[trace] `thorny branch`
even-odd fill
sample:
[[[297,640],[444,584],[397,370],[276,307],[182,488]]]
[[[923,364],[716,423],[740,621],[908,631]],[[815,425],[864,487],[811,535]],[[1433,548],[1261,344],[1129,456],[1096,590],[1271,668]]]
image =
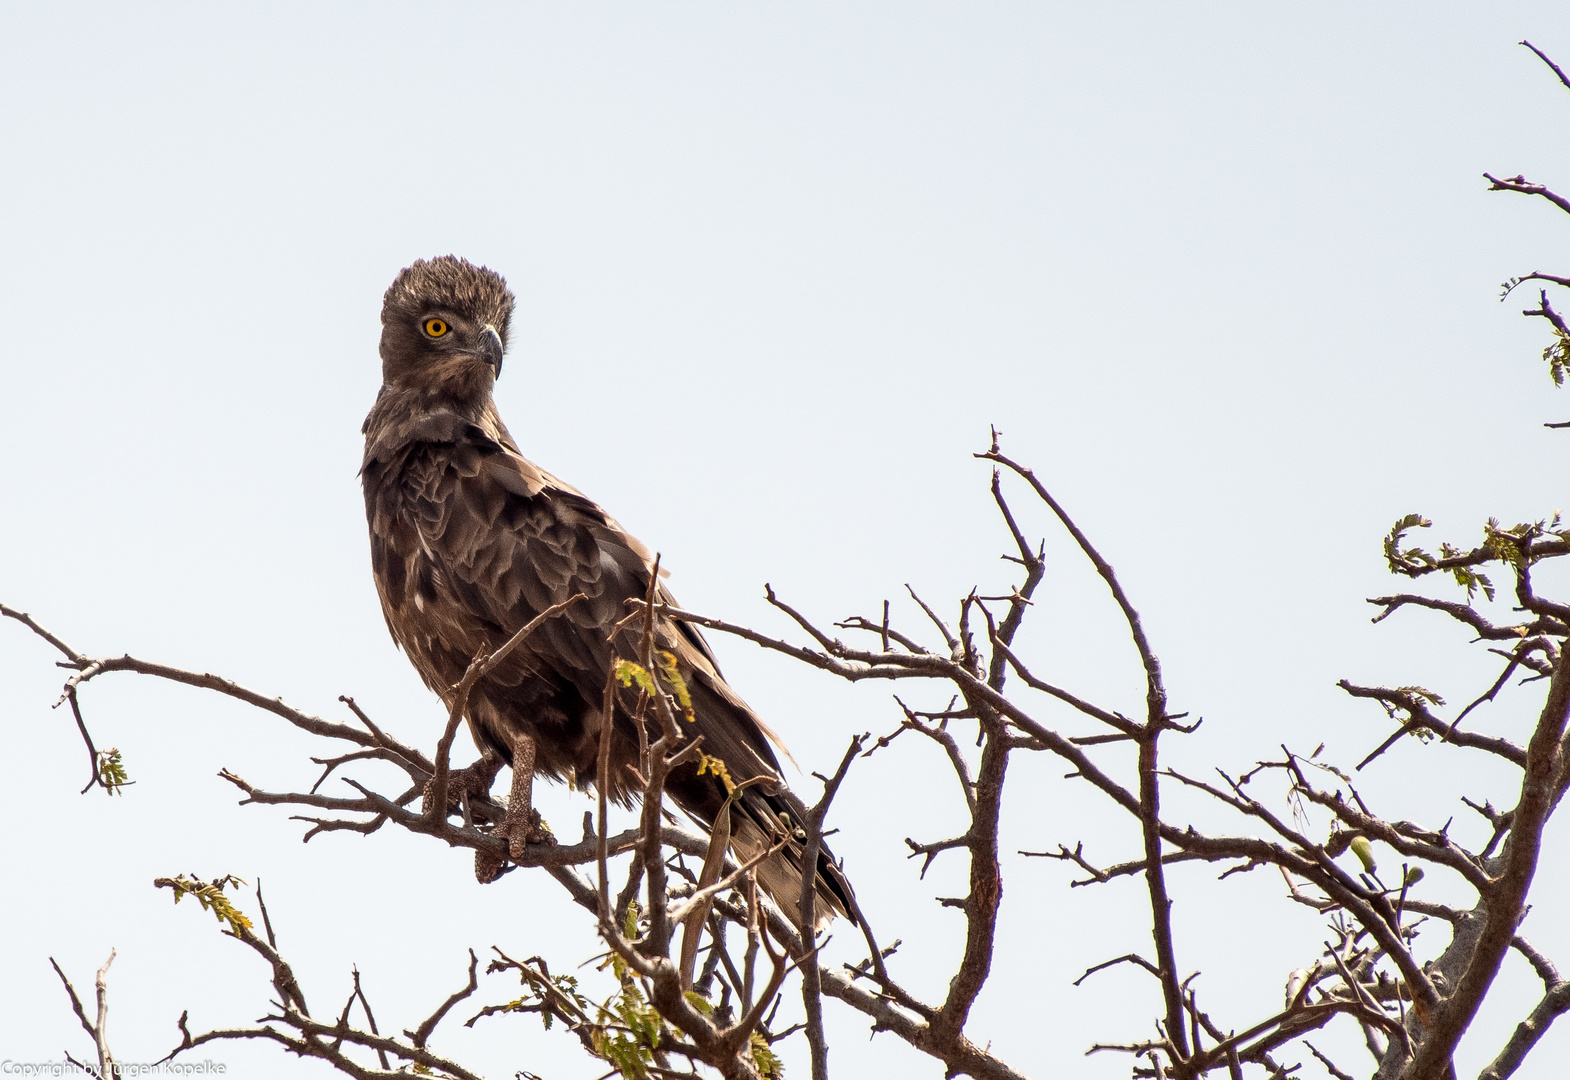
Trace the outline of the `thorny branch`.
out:
[[[182,1012],[176,1024],[181,1040],[162,1062],[210,1042],[261,1040],[275,1042],[300,1056],[320,1059],[358,1080],[389,1080],[410,1075],[406,1068],[389,1069],[390,1056],[414,1065],[415,1071],[463,1080],[480,1080],[478,1074],[426,1048],[434,1029],[455,1005],[471,996],[477,988],[476,959],[471,951],[468,984],[451,995],[403,1039],[378,1032],[356,970],[352,990],[339,1017],[330,1022],[312,1017],[289,964],[274,947],[254,934],[250,922],[231,905],[219,910],[220,918],[228,923],[223,933],[242,942],[263,957],[274,969],[274,987],[278,994],[270,1012],[252,1027],[220,1028],[194,1034],[189,1025],[189,1011]],[[183,879],[160,879],[160,883],[174,887],[177,901],[182,895],[212,898],[223,904],[223,883]],[[360,1002],[371,1028],[370,1032],[349,1024],[350,1009],[356,1001]],[[376,1066],[349,1052],[355,1048],[376,1053]]]
[[[1492,972],[1438,989],[1411,952],[1409,919],[1435,913],[1436,905],[1393,889],[1337,866],[1337,837],[1356,835],[1387,844],[1409,860],[1447,867],[1478,888],[1479,913],[1446,910],[1447,924],[1480,923],[1472,953],[1494,965],[1513,947],[1541,972],[1556,970],[1514,933],[1536,851],[1522,827],[1540,831],[1562,782],[1558,728],[1548,722],[1567,685],[1559,662],[1542,729],[1525,750],[1495,736],[1461,730],[1432,713],[1430,697],[1409,688],[1345,687],[1353,695],[1377,700],[1402,721],[1396,734],[1420,733],[1527,768],[1536,781],[1500,829],[1505,848],[1494,858],[1467,850],[1446,834],[1378,818],[1348,782],[1317,787],[1295,754],[1264,766],[1282,773],[1294,798],[1327,811],[1339,832],[1320,844],[1246,793],[1249,776],[1220,788],[1159,768],[1154,748],[1163,731],[1193,731],[1168,712],[1161,671],[1137,613],[1109,564],[1032,474],[1000,453],[995,444],[984,456],[1017,473],[1065,525],[1114,594],[1146,675],[1147,713],[1138,723],[1036,679],[1013,645],[1045,570],[1041,549],[1027,543],[999,485],[993,487],[1025,576],[1004,598],[967,597],[940,650],[886,621],[854,618],[840,625],[877,631],[878,649],[854,648],[815,628],[805,615],[769,595],[819,646],[811,650],[727,622],[651,603],[638,605],[645,621],[658,614],[727,631],[846,678],[933,679],[952,687],[964,707],[921,712],[900,702],[901,727],[931,739],[959,780],[970,827],[951,841],[908,842],[915,853],[969,852],[970,890],[958,904],[967,919],[967,944],[944,1003],[924,1004],[897,981],[859,908],[869,959],[848,972],[824,964],[781,914],[763,905],[747,874],[715,844],[662,822],[661,793],[670,769],[693,752],[663,691],[638,702],[658,737],[646,745],[640,769],[646,805],[639,827],[609,837],[604,809],[581,843],[530,849],[523,863],[546,868],[599,918],[602,937],[668,1033],[631,1043],[651,1071],[669,1071],[671,1054],[715,1067],[726,1077],[759,1075],[752,1038],[791,967],[804,967],[803,999],[815,1078],[828,1075],[820,996],[839,1000],[955,1071],[993,1078],[1017,1074],[965,1037],[970,1009],[990,973],[1002,879],[997,843],[1008,758],[1016,751],[1055,753],[1142,825],[1143,857],[1102,869],[1086,860],[1082,844],[1059,846],[1053,857],[1076,863],[1096,885],[1135,873],[1147,879],[1156,962],[1125,955],[1157,976],[1163,1002],[1159,1040],[1115,1045],[1180,1078],[1270,1061],[1276,1049],[1342,1015],[1384,1034],[1389,1052],[1414,1053],[1409,1076],[1447,1054],[1492,980]],[[1318,908],[1349,927],[1294,1006],[1201,1044],[1210,1021],[1177,966],[1164,867],[1188,862],[1223,862],[1235,871],[1270,864],[1322,891]],[[462,823],[409,805],[440,770],[462,707],[458,693],[434,761],[391,737],[351,702],[359,727],[320,720],[220,678],[129,658],[94,662],[28,620],[18,619],[67,656],[76,673],[71,691],[103,672],[129,670],[212,689],[265,708],[310,733],[349,742],[356,750],[320,760],[330,772],[360,760],[381,760],[402,769],[409,785],[397,795],[383,795],[351,778],[355,796],[267,792],[225,771],[251,802],[312,808],[311,831],[373,831],[388,823],[505,858],[507,844],[491,835],[501,809],[486,799],[473,800]],[[681,910],[697,914],[701,933],[729,924],[751,941],[740,963],[712,939],[707,970],[741,1011],[729,1025],[687,1000],[692,961],[674,959],[667,849],[706,861]],[[1134,745],[1133,783],[1124,783],[1005,688],[1012,672],[1029,692],[1110,727]],[[1266,826],[1266,838],[1209,835],[1164,821],[1156,787],[1165,775]],[[291,975],[276,974],[281,1009],[267,1027],[185,1036],[181,1049],[215,1038],[266,1038],[317,1054],[327,1028],[310,1019]],[[478,986],[473,979],[405,1043],[335,1025],[336,1055],[347,1044],[417,1062],[436,1020]],[[636,851],[647,899],[637,927],[620,921],[626,898],[610,896],[608,859]],[[866,748],[856,739],[803,827],[809,854],[822,834],[822,817],[855,757],[888,745],[891,735]],[[1385,615],[1403,605],[1438,610],[1468,624],[1484,640],[1508,640],[1470,610],[1408,596],[1380,598]],[[1533,1034],[1563,1011],[1568,992],[1545,976],[1546,993],[1526,1030]],[[1549,655],[1562,659],[1563,624],[1543,615],[1528,630]],[[980,744],[977,767],[951,729],[973,723]],[[277,950],[246,930],[234,935],[278,965]],[[598,885],[583,883],[570,867],[596,864]],[[753,981],[752,957],[771,958],[761,986]],[[539,1010],[561,994],[536,980]],[[586,1012],[572,1022],[586,1036]],[[989,604],[1007,605],[999,620]]]
[[[1161,989],[1160,1039],[1096,1046],[1130,1051],[1175,1078],[1273,1063],[1277,1049],[1343,1015],[1381,1035],[1385,1055],[1411,1055],[1399,1075],[1418,1078],[1433,1060],[1444,1064],[1507,952],[1514,948],[1544,976],[1546,994],[1499,1067],[1523,1057],[1570,997],[1552,966],[1516,934],[1543,825],[1564,788],[1564,623],[1549,613],[1507,636],[1471,609],[1409,595],[1379,599],[1385,615],[1402,605],[1435,610],[1464,622],[1483,640],[1537,640],[1555,675],[1539,729],[1525,748],[1438,717],[1425,691],[1344,685],[1350,694],[1379,701],[1400,722],[1396,734],[1420,734],[1524,768],[1529,781],[1515,810],[1491,813],[1500,855],[1469,851],[1446,833],[1379,818],[1342,773],[1292,753],[1220,788],[1159,767],[1155,747],[1162,732],[1193,732],[1168,711],[1161,670],[1138,615],[1107,561],[1031,473],[994,446],[982,456],[1016,473],[1064,525],[1113,593],[1145,673],[1147,715],[1138,723],[1036,678],[1013,645],[1045,572],[1043,549],[1028,543],[996,480],[993,489],[1025,576],[1002,598],[965,597],[955,631],[922,605],[945,639],[937,650],[888,621],[852,618],[839,625],[876,632],[876,649],[848,646],[769,593],[818,647],[806,648],[723,621],[648,602],[636,605],[646,621],[658,614],[729,632],[848,679],[917,679],[949,686],[957,697],[941,710],[917,710],[899,701],[901,728],[867,748],[856,738],[802,828],[808,857],[822,834],[822,817],[856,755],[874,753],[906,729],[926,735],[957,776],[970,826],[951,840],[908,842],[918,855],[963,850],[971,861],[970,890],[956,903],[967,919],[966,946],[944,1002],[927,1004],[900,984],[861,909],[854,911],[868,941],[867,960],[847,970],[824,964],[784,917],[761,901],[745,866],[737,866],[716,843],[664,823],[661,798],[668,771],[694,753],[663,690],[637,703],[652,729],[639,769],[646,802],[639,826],[610,837],[604,806],[580,844],[530,848],[520,865],[545,868],[597,917],[626,989],[635,985],[659,1032],[596,1036],[591,1008],[578,1006],[574,1031],[602,1053],[637,1053],[650,1074],[673,1074],[672,1055],[739,1077],[760,1075],[755,1041],[790,969],[801,968],[813,1076],[829,1075],[820,998],[837,999],[957,1073],[993,1078],[1018,1074],[965,1036],[970,1009],[989,976],[1003,885],[997,838],[1008,760],[1014,752],[1054,754],[1141,825],[1143,856],[1102,869],[1086,859],[1081,842],[1051,854],[1088,872],[1087,885],[1136,874],[1147,879],[1156,961],[1119,957],[1150,969]],[[1314,905],[1345,928],[1288,1008],[1226,1033],[1202,1009],[1177,964],[1165,867],[1194,862],[1224,863],[1230,874],[1267,864],[1321,892]],[[392,738],[346,698],[360,726],[326,722],[221,678],[130,658],[91,660],[26,618],[1,608],[54,646],[75,670],[68,693],[105,672],[128,670],[211,689],[262,707],[312,734],[348,742],[353,751],[316,759],[330,773],[366,759],[392,764],[404,773],[408,786],[390,796],[347,778],[354,795],[266,791],[225,770],[249,802],[310,808],[311,831],[373,832],[388,823],[506,859],[506,843],[491,834],[501,809],[487,798],[470,800],[461,822],[410,805],[442,769],[463,702],[456,692],[435,759]],[[1409,861],[1452,869],[1479,892],[1475,912],[1446,909],[1442,916],[1471,951],[1452,977],[1416,961],[1410,920],[1435,914],[1438,906],[1411,894],[1411,873],[1394,886],[1344,870],[1334,860],[1356,836],[1388,845]],[[216,1038],[267,1038],[320,1057],[329,1025],[312,1020],[275,948],[248,931],[228,931],[274,963],[279,1009],[263,1028],[184,1034],[181,1050]],[[1165,776],[1266,827],[1262,837],[1206,834],[1163,819],[1158,784]],[[378,1075],[347,1064],[346,1045],[466,1075],[459,1065],[420,1057],[436,1020],[478,988],[475,977],[405,1043],[335,1023],[328,1060],[354,1075]],[[1252,777],[1274,769],[1295,799],[1329,813],[1332,839],[1320,844],[1247,793]],[[693,960],[672,954],[676,920],[710,938],[703,985],[719,985],[737,1013],[704,1012],[689,999]],[[1034,695],[1115,730],[1119,741],[1100,742],[1064,735],[1019,694]],[[609,859],[634,853],[647,903],[636,910],[610,891]],[[667,851],[706,862],[691,885],[670,884]],[[1132,781],[1090,757],[1133,743]],[[571,1012],[536,976],[531,1008]],[[728,925],[742,931],[746,954],[736,960],[714,935]],[[953,728],[972,724],[980,750],[972,757]],[[597,884],[586,883],[571,867],[595,864]],[[1309,765],[1332,781],[1318,787]],[[769,964],[755,982],[753,959]],[[1007,694],[1011,672],[1022,688]]]

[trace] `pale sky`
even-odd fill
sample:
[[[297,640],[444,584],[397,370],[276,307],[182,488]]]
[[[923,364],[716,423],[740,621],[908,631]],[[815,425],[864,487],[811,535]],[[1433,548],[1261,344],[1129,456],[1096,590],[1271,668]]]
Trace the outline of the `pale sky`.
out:
[[[1173,762],[1240,772],[1284,743],[1352,765],[1390,730],[1378,708],[1346,699],[1335,679],[1418,684],[1469,701],[1497,672],[1458,632],[1409,612],[1371,628],[1365,597],[1393,590],[1378,540],[1401,513],[1427,513],[1439,538],[1474,543],[1485,518],[1533,519],[1563,506],[1567,434],[1539,426],[1570,415],[1538,357],[1548,338],[1525,289],[1500,305],[1499,282],[1532,269],[1565,274],[1570,220],[1543,201],[1485,191],[1484,170],[1570,187],[1570,94],[1518,40],[1570,62],[1570,11],[1561,4],[790,4],[23,5],[0,5],[0,402],[0,595],[92,656],[124,653],[224,675],[330,718],[348,693],[400,737],[434,747],[442,711],[386,634],[371,580],[358,482],[359,426],[380,382],[376,346],[382,290],[414,258],[454,252],[506,274],[519,303],[497,403],[525,454],[594,497],[662,555],[685,606],[788,635],[762,584],[824,623],[881,609],[919,630],[904,584],[944,608],[1009,581],[982,462],[989,425],[1046,481],[1119,569],[1164,661],[1174,706],[1207,720]],[[98,745],[119,747],[136,785],[121,799],[78,794],[86,764],[48,647],[8,620],[0,628],[0,811],[5,817],[0,1059],[41,1062],[90,1051],[46,958],[86,988],[112,946],[110,1037],[124,1062],[162,1057],[186,1008],[194,1030],[252,1022],[267,1009],[262,963],[150,880],[180,872],[262,879],[275,925],[315,1010],[336,1012],[357,963],[384,1027],[412,1026],[463,981],[469,947],[543,956],[566,971],[597,951],[588,922],[542,874],[477,886],[466,854],[388,832],[312,840],[283,811],[239,806],[219,767],[275,790],[309,787],[320,748],[235,702],[121,673],[96,679],[81,696]],[[1009,855],[1000,956],[968,1034],[1031,1076],[1125,1077],[1127,1058],[1082,1055],[1091,1042],[1147,1038],[1160,1007],[1156,983],[1130,967],[1070,985],[1090,965],[1151,946],[1139,882],[1069,891],[1066,866]],[[930,748],[903,741],[854,769],[829,824],[861,899],[913,989],[940,998],[962,921],[932,900],[962,889],[964,858],[944,856],[922,882],[902,843],[958,831],[956,785]],[[1264,871],[1214,890],[1206,871],[1173,875],[1180,961],[1219,1021],[1240,1028],[1271,1012],[1289,970],[1312,962],[1326,931]],[[1138,709],[1143,685],[1103,588],[1021,492],[1016,505],[1053,560],[1026,646],[1040,668],[1112,708]],[[898,726],[888,686],[850,687],[739,642],[712,639],[733,685],[778,729],[806,771],[832,769],[851,734]],[[1132,824],[1048,761],[1018,757],[1011,768],[1005,851],[1076,842],[1102,864],[1138,856]],[[1388,755],[1360,781],[1386,815],[1474,830],[1456,796],[1511,801],[1505,778],[1415,743]],[[521,1017],[445,1027],[435,1047],[491,1076],[597,1077],[571,1036]],[[840,1075],[942,1075],[830,1001],[831,1061]],[[1565,827],[1550,829],[1527,937],[1570,964]],[[1457,1061],[1472,1076],[1536,999],[1536,978],[1514,957]],[[236,1077],[330,1075],[266,1045],[204,1051]],[[1535,714],[1536,690],[1508,694],[1478,721],[1518,736]],[[1558,1076],[1570,1035],[1557,1028],[1518,1077]],[[587,802],[551,787],[536,797],[569,835]],[[1175,818],[1238,825],[1173,796]],[[807,1071],[800,1037],[782,1045],[793,1078]]]

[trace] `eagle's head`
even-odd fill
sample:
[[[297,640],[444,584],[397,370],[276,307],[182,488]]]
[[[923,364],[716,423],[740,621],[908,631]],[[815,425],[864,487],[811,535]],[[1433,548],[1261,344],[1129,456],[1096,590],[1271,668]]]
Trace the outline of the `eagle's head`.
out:
[[[414,262],[399,274],[384,296],[380,350],[385,385],[474,401],[486,397],[501,369],[515,299],[500,274],[452,255]]]

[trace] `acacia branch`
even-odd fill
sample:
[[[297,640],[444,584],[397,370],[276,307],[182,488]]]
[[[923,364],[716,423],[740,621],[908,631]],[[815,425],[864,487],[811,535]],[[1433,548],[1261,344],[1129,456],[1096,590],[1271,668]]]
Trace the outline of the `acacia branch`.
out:
[[[107,992],[107,972],[117,953],[112,948],[109,956],[96,973],[95,981],[96,1003],[96,1022],[90,1021],[73,986],[53,957],[49,958],[51,964],[69,996],[73,1010],[81,1025],[93,1042],[98,1062],[98,1075],[104,1077],[117,1074],[118,1070],[107,1040],[106,1028],[108,1011]]]
[[[91,662],[85,654],[74,648],[36,622],[29,614],[0,603],[0,616],[13,619],[21,623],[62,653],[71,666],[81,669],[87,667]]]
[[[1135,953],[1131,953],[1094,965],[1087,970],[1071,984],[1079,987],[1090,975],[1123,963],[1130,963],[1140,967],[1147,971],[1159,980],[1161,976],[1161,971],[1157,966]]]
[[[1517,1070],[1530,1052],[1547,1033],[1556,1019],[1570,1010],[1570,982],[1561,982],[1546,993],[1526,1018],[1519,1023],[1495,1059],[1479,1073],[1478,1080],[1504,1080]]]
[[[1016,522],[1002,490],[1000,471],[994,466],[990,489],[994,499],[1020,554],[1018,561],[1026,570],[1025,581],[1008,596],[1009,609],[1000,627],[994,628],[988,612],[989,635],[994,648],[987,683],[997,692],[1003,692],[1009,662],[997,652],[998,647],[1007,651],[1011,645],[1045,573],[1044,543],[1034,551],[1026,541]],[[994,449],[996,445],[996,436],[994,432]]]
[[[1006,661],[1030,688],[1043,692],[1069,705],[1078,711],[1112,727],[1126,737],[1135,738],[1139,736],[1140,726],[1120,715],[1103,709],[1033,675],[1024,663],[998,635],[994,635],[993,644],[996,656]]]
[[[1491,879],[1475,858],[1443,834],[1433,834],[1419,840],[1386,822],[1348,803],[1338,795],[1333,796],[1308,785],[1300,770],[1293,769],[1297,782],[1292,789],[1316,804],[1326,808],[1354,830],[1385,843],[1403,855],[1420,858],[1452,868],[1481,894],[1486,894],[1492,886]]]
[[[1562,85],[1570,90],[1570,79],[1561,68],[1542,51],[1528,41],[1522,40],[1519,44],[1529,49],[1552,70]]]
[[[1406,577],[1415,579],[1432,573],[1450,571],[1506,560],[1497,547],[1484,544],[1469,551],[1435,558],[1423,562],[1403,561],[1390,563],[1392,571]],[[1557,537],[1548,538],[1538,537],[1521,546],[1521,551],[1530,563],[1570,554],[1570,543]]]
[[[467,985],[454,992],[424,1020],[414,1032],[407,1032],[415,1047],[424,1049],[429,1038],[435,1028],[453,1007],[470,996],[478,989],[477,968],[477,955],[470,948],[469,953],[470,961]]]
[[[969,765],[952,734],[948,731],[945,725],[931,726],[922,723],[916,713],[912,710],[896,695],[894,699],[906,717],[899,730],[914,730],[935,742],[942,747],[960,784],[967,808],[973,815],[975,811],[975,784],[971,776]],[[886,746],[893,736],[878,740],[877,746]]]
[[[1456,745],[1485,751],[1519,766],[1525,766],[1527,752],[1507,739],[1454,729],[1454,723],[1445,723],[1435,716],[1419,696],[1407,690],[1356,685],[1343,678],[1336,684],[1352,697],[1374,700],[1404,710],[1409,715],[1402,727],[1359,763],[1361,769],[1383,753],[1399,739],[1415,731],[1426,730]]]
[[[1559,624],[1538,622],[1502,626],[1494,624],[1469,604],[1442,600],[1415,594],[1395,594],[1367,599],[1368,603],[1384,609],[1370,621],[1379,623],[1404,606],[1416,606],[1442,612],[1475,630],[1480,639],[1514,641],[1533,633],[1549,633],[1562,635],[1568,631]]]
[[[1139,741],[1139,810],[1147,864],[1146,878],[1150,901],[1153,935],[1162,972],[1162,985],[1166,1008],[1166,1029],[1177,1063],[1187,1059],[1189,1052],[1171,922],[1171,900],[1168,894],[1161,859],[1158,747],[1159,736],[1168,722],[1167,699],[1160,664],[1148,640],[1139,615],[1122,588],[1113,568],[1031,470],[1001,453],[995,428],[989,450],[975,456],[1004,465],[1026,481],[1067,530],[1107,585],[1122,614],[1145,671],[1147,716]]]
[[[1004,465],[1027,482],[1070,534],[1107,585],[1127,624],[1147,677],[1147,695],[1153,713],[1164,718],[1166,697],[1158,661],[1146,637],[1141,618],[1124,592],[1114,570],[1056,500],[1041,483],[1032,470],[1003,455],[999,449],[998,434],[994,428],[992,444],[988,451],[972,456]]]
[[[1533,969],[1544,984],[1545,991],[1553,991],[1562,981],[1554,964],[1523,938],[1518,935],[1512,938],[1511,945]],[[1416,914],[1437,918],[1452,924],[1459,924],[1477,917],[1476,912],[1463,912],[1447,905],[1410,898],[1404,901],[1404,910]]]
[[[1555,791],[1563,766],[1562,745],[1570,712],[1570,652],[1560,658],[1550,685],[1548,696],[1528,746],[1521,793],[1501,857],[1505,863],[1487,898],[1485,920],[1470,960],[1455,990],[1434,1019],[1406,1074],[1419,1080],[1438,1073],[1478,1010],[1514,937],[1540,856],[1542,833],[1552,809]]]
[[[1266,823],[1278,835],[1289,842],[1295,851],[1250,838],[1211,838],[1165,826],[1164,837],[1186,850],[1238,856],[1273,863],[1313,882],[1350,913],[1372,935],[1399,969],[1413,996],[1427,1009],[1438,1005],[1438,993],[1399,935],[1395,910],[1383,894],[1366,889],[1340,868],[1323,848],[1283,822],[1259,802],[1243,795],[1239,784],[1222,774],[1233,790],[1231,794],[1168,769],[1166,774]]]
[[[824,781],[824,793],[808,812],[804,826],[806,834],[800,859],[802,884],[797,903],[797,914],[806,946],[816,949],[816,872],[821,846],[823,827],[828,810],[852,763],[869,735],[859,735],[852,739],[835,773]],[[802,998],[806,1015],[805,1034],[809,1045],[812,1080],[828,1080],[828,1047],[823,1029],[822,1008],[822,979],[819,965],[803,954],[797,958],[802,962]]]
[[[1567,213],[1570,213],[1570,201],[1559,195],[1542,185],[1529,182],[1521,175],[1505,179],[1499,179],[1486,172],[1482,175],[1490,182],[1490,191],[1503,190],[1543,197]]]

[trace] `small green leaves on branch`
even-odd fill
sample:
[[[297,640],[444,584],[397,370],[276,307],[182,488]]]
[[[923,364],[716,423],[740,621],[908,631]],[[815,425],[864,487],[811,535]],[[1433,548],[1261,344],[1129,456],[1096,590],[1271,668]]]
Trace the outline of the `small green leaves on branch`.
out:
[[[1446,704],[1444,698],[1437,693],[1418,685],[1406,685],[1395,688],[1398,692],[1408,694],[1425,701],[1437,707],[1442,707]]]
[[[1534,541],[1550,536],[1556,537],[1561,541],[1570,542],[1570,529],[1565,529],[1561,513],[1555,512],[1550,518],[1531,523],[1519,523],[1508,529],[1502,528],[1497,519],[1490,519],[1485,527],[1484,549],[1494,553],[1502,561],[1508,562],[1519,571],[1525,569],[1544,555],[1534,549]]]
[[[760,1075],[766,1080],[783,1080],[784,1068],[780,1058],[773,1053],[770,1044],[761,1032],[754,1030],[750,1035],[750,1045],[752,1061]]]
[[[203,909],[212,911],[221,923],[227,923],[235,937],[243,936],[243,932],[252,928],[252,922],[236,908],[224,892],[227,885],[246,883],[235,875],[226,875],[208,883],[182,875],[175,878],[159,878],[154,881],[155,887],[166,887],[174,890],[174,899],[177,904],[186,894],[195,897]]]
[[[629,1080],[646,1080],[660,1065],[656,1055],[668,1034],[661,1016],[650,1002],[648,994],[620,956],[612,952],[599,969],[610,968],[619,985],[617,992],[601,1004],[584,995],[576,976],[553,974],[540,956],[518,963],[497,949],[498,958],[487,967],[489,973],[515,969],[529,992],[510,1003],[483,1008],[467,1025],[482,1017],[510,1013],[538,1012],[547,1031],[558,1018],[588,1049]],[[634,938],[640,914],[637,903],[630,905],[624,929],[627,938]]]
[[[646,693],[652,696],[654,692],[654,680],[648,671],[641,665],[633,661],[624,659],[616,659],[614,671],[617,681],[624,687],[630,687],[635,684]]]
[[[1570,337],[1556,326],[1554,332],[1555,336],[1553,342],[1543,350],[1543,359],[1549,364],[1550,376],[1556,387],[1563,387],[1567,372],[1570,368]]]
[[[1415,547],[1402,549],[1400,545],[1408,531],[1414,528],[1429,528],[1432,524],[1431,520],[1419,514],[1406,514],[1396,521],[1383,543],[1383,549],[1391,572],[1411,575],[1433,569],[1435,565],[1435,559],[1421,548]]]
[[[691,697],[686,682],[680,673],[676,657],[673,653],[661,650],[656,654],[661,670],[671,688],[672,694],[682,711],[684,718],[690,723],[695,723],[695,716]]]
[[[1383,549],[1390,572],[1416,579],[1435,570],[1450,573],[1466,591],[1469,605],[1478,589],[1490,600],[1495,599],[1495,589],[1488,576],[1476,570],[1476,566],[1490,562],[1505,562],[1519,574],[1523,574],[1537,561],[1570,553],[1570,529],[1565,528],[1561,515],[1557,512],[1551,517],[1506,528],[1495,518],[1485,523],[1483,542],[1471,551],[1443,542],[1437,556],[1418,546],[1402,546],[1410,529],[1430,527],[1432,521],[1418,514],[1409,514],[1397,520],[1383,540]]]
[[[684,719],[691,723],[695,722],[692,700],[686,681],[680,672],[676,656],[671,652],[659,650],[654,655],[660,674],[664,679]],[[624,687],[630,688],[634,685],[652,698],[656,692],[656,680],[649,670],[634,661],[619,658],[615,663],[614,671],[617,681]]]
[[[1492,601],[1495,597],[1495,588],[1487,575],[1463,565],[1452,567],[1450,572],[1455,579],[1466,591],[1468,603],[1472,601],[1476,592],[1480,589],[1488,600]],[[1447,543],[1441,545],[1441,555],[1447,558],[1463,553]]]
[[[1417,577],[1437,569],[1446,569],[1465,590],[1470,604],[1479,588],[1490,601],[1495,597],[1494,587],[1488,576],[1473,569],[1469,563],[1459,561],[1467,554],[1449,543],[1442,543],[1437,557],[1416,546],[1401,548],[1406,532],[1414,528],[1429,528],[1432,521],[1418,514],[1407,514],[1398,520],[1382,543],[1390,572],[1410,577]]]
[[[635,980],[629,979],[623,986],[622,991],[599,1009],[601,1023],[591,1030],[591,1039],[596,1053],[629,1080],[645,1080],[650,1074],[650,1067],[656,1064],[654,1052],[660,1045],[664,1022],[658,1011],[648,1001]]]
[[[122,788],[130,783],[128,776],[123,764],[120,751],[112,747],[109,751],[97,751],[99,785],[110,795],[123,794]]]
[[[736,792],[736,785],[730,775],[726,765],[721,759],[707,754],[700,751],[698,755],[699,760],[698,775],[701,776],[707,773],[714,775],[720,780],[726,791],[728,796],[733,796]]]
[[[1540,293],[1540,306],[1536,309],[1523,310],[1522,315],[1545,318],[1550,324],[1554,335],[1552,342],[1543,350],[1542,357],[1549,365],[1550,376],[1556,387],[1563,387],[1567,366],[1570,362],[1570,327],[1548,300],[1545,288]],[[1566,284],[1566,279],[1548,275],[1531,275],[1539,279],[1546,280],[1562,285]]]

